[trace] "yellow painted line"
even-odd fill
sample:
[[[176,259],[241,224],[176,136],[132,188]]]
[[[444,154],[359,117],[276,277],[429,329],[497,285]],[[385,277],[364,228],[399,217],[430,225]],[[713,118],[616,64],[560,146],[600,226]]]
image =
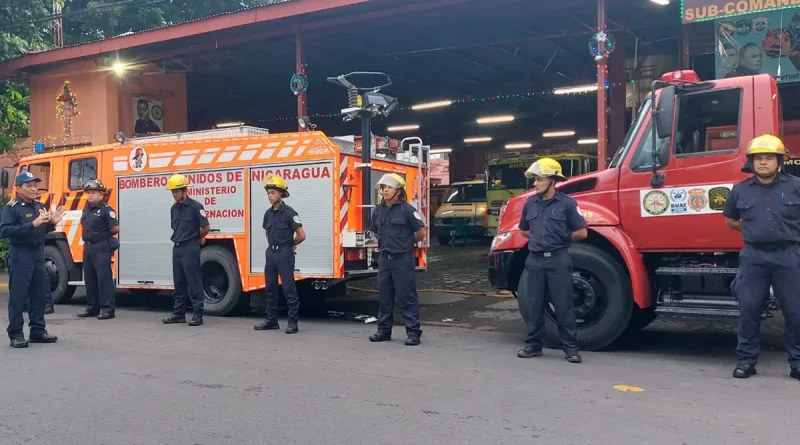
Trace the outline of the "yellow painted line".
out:
[[[625,392],[642,392],[645,390],[641,388],[633,386],[623,385],[617,385],[613,386],[613,388],[618,391]]]
[[[513,294],[509,292],[508,294],[494,293],[489,293],[473,292],[453,290],[443,289],[418,289],[417,292],[420,293],[447,293],[471,296],[486,296],[498,298],[513,298]],[[347,287],[350,289],[357,291],[368,293],[380,293],[376,290],[363,288],[354,287]]]

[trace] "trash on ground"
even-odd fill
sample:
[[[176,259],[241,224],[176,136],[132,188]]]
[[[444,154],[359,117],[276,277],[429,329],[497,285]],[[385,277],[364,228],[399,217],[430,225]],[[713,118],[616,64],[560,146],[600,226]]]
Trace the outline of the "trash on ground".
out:
[[[442,322],[447,323],[453,323],[462,322],[463,320],[459,318],[446,318],[442,320]]]
[[[378,319],[374,317],[370,317],[367,319],[363,321],[368,324],[369,323],[374,323],[378,321]]]

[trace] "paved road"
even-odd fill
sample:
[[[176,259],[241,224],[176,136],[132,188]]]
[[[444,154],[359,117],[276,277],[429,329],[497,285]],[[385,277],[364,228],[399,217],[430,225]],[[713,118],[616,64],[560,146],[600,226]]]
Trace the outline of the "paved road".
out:
[[[255,317],[208,318],[205,327],[161,326],[162,309],[124,307],[110,323],[74,318],[81,303],[59,307],[49,319],[49,330],[61,337],[57,345],[33,345],[25,351],[0,346],[0,400],[0,444],[49,443],[62,445],[243,444],[384,444],[435,443],[444,445],[541,443],[551,445],[642,443],[659,445],[724,443],[728,445],[761,443],[794,444],[798,382],[788,378],[784,353],[765,352],[758,377],[744,382],[731,379],[731,345],[736,342],[729,331],[682,329],[651,329],[642,342],[601,353],[585,353],[584,365],[567,364],[558,352],[548,350],[542,359],[522,360],[514,356],[521,340],[520,321],[509,313],[513,299],[458,298],[443,294],[424,295],[424,319],[463,318],[466,328],[426,324],[422,347],[403,347],[401,329],[393,343],[376,345],[365,340],[375,326],[337,318],[302,320],[300,335],[252,331]],[[370,295],[354,295],[333,305],[331,310],[374,309]],[[633,385],[644,392],[619,392],[613,385]],[[492,316],[474,315],[497,310]]]

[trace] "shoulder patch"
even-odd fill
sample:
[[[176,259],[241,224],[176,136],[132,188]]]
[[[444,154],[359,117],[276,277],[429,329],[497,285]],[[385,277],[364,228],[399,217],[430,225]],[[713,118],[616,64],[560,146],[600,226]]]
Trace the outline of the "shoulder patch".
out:
[[[293,219],[294,223],[299,224],[301,224],[301,219],[300,221],[299,215],[295,214],[292,219]]]
[[[109,210],[109,216],[114,219],[116,219],[116,215],[115,211],[111,210]]]
[[[413,214],[413,216],[417,219],[421,221],[422,219],[420,215],[417,211],[414,211]]]
[[[200,208],[202,209],[199,209],[199,213],[202,217],[206,217],[206,213],[204,209]]]
[[[16,205],[18,201],[16,200],[11,200],[5,205],[7,205],[12,207]]]

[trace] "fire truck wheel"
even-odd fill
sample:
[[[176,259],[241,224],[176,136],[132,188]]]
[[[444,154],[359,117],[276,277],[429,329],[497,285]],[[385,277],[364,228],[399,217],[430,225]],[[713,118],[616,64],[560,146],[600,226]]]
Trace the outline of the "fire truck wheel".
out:
[[[627,327],[631,318],[633,307],[629,278],[624,268],[612,257],[597,247],[584,244],[576,244],[570,248],[573,264],[573,296],[575,304],[578,342],[581,349],[590,351],[604,349],[620,337]],[[556,320],[552,303],[546,306],[545,325],[542,332],[542,339],[547,346],[553,348],[561,348]],[[527,298],[526,292],[528,275],[524,270],[519,280],[518,293],[520,300]]]
[[[68,302],[73,296],[76,290],[76,286],[71,286],[68,284],[69,280],[69,273],[67,263],[62,253],[57,246],[51,245],[47,245],[44,249],[45,270],[48,275],[50,288],[52,295],[54,304],[59,304]]]
[[[449,245],[451,241],[451,238],[449,237],[437,237],[437,242],[438,240],[439,245]]]
[[[234,254],[223,246],[209,246],[201,249],[201,262],[203,285],[205,293],[204,312],[209,315],[220,316],[232,315],[248,307],[250,298],[242,293],[241,282],[238,266]]]

